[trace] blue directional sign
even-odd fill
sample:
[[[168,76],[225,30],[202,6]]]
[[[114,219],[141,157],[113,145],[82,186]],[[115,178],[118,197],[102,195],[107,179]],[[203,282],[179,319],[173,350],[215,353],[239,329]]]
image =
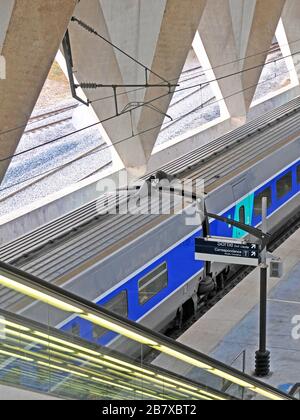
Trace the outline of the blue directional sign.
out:
[[[258,244],[254,243],[249,243],[232,239],[212,237],[208,238],[196,238],[195,243],[195,256],[197,261],[198,260],[216,262],[231,264],[258,266],[260,257],[260,248]]]

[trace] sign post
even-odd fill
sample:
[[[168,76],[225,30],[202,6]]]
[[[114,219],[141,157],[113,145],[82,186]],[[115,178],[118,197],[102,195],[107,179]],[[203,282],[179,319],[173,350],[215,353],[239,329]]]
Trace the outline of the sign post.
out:
[[[196,203],[196,207],[201,219],[204,238],[196,238],[195,249],[195,256],[196,260],[205,260],[208,267],[211,262],[223,262],[231,264],[235,264],[261,267],[260,292],[260,347],[256,354],[256,375],[260,377],[268,376],[270,372],[270,353],[267,349],[267,276],[268,272],[267,259],[267,247],[271,236],[267,232],[267,199],[265,196],[262,201],[262,231],[249,225],[215,214],[207,212],[204,197],[199,197],[194,192],[189,195]],[[232,239],[222,238],[214,238],[209,236],[209,218],[223,222],[242,230],[255,237],[259,240],[259,244],[255,243],[249,243]],[[182,189],[171,188],[168,192],[183,194]],[[159,190],[164,190],[164,187],[159,187]]]
[[[267,284],[267,272],[268,268],[267,263],[267,247],[265,246],[261,252],[261,258],[260,281],[260,340],[259,349],[256,353],[255,363],[255,372],[256,376],[261,377],[267,377],[270,373],[270,353],[267,349],[267,295],[268,291]],[[263,196],[262,205],[262,231],[267,234],[267,198]]]
[[[259,244],[255,243],[248,243],[244,241],[238,241],[233,239],[213,237],[196,238],[195,245],[195,259],[199,260],[251,266],[260,267],[260,329],[259,333],[260,337],[260,342],[259,349],[256,353],[256,365],[255,374],[259,377],[264,377],[269,375],[270,371],[270,353],[267,349],[267,276],[268,272],[267,259],[267,247],[270,237],[267,231],[267,199],[265,196],[262,201],[262,231],[249,225],[218,215],[206,212],[205,204],[201,208],[201,203],[197,201],[198,211],[206,221],[205,225],[208,226],[206,235],[209,235],[209,226],[208,219],[213,218],[236,227],[259,239]]]
[[[218,237],[209,237],[207,238],[196,238],[196,252],[195,254],[196,260],[201,260],[215,262],[253,266],[257,267],[260,262],[260,248],[258,243],[248,243],[244,241]]]

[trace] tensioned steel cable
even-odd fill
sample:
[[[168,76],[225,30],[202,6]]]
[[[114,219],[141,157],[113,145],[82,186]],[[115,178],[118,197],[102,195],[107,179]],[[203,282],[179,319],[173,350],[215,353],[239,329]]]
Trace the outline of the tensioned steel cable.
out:
[[[300,54],[300,50],[292,54],[275,59],[267,63],[259,65],[236,72],[217,78],[187,87],[168,92],[147,102],[142,103],[130,109],[123,112],[119,115],[114,115],[104,120],[99,121],[93,125],[86,126],[85,128],[79,130],[78,132],[109,121],[118,117],[125,114],[130,113],[135,110],[153,103],[154,102],[167,96],[172,95],[176,92],[176,93],[202,86],[204,84],[216,82],[231,77],[260,68],[264,68],[265,66],[297,55]],[[26,127],[28,124],[13,128],[0,132],[0,136],[7,134],[16,130],[19,130]],[[240,93],[251,89],[259,84],[254,85],[254,86],[246,88],[239,92]],[[76,132],[73,132],[69,135],[76,134]],[[236,92],[233,96],[237,94]],[[222,99],[227,99],[227,97]],[[90,102],[93,103],[93,101]]]
[[[33,147],[6,157],[1,159],[0,158],[0,162],[3,162],[7,160],[11,160],[12,158],[17,157],[34,150],[39,149],[43,147],[53,143],[61,140],[70,136],[84,131],[89,128],[92,128],[100,124],[110,120],[115,117],[111,117],[107,119],[100,121],[78,130],[66,134],[42,144]],[[276,75],[276,76],[254,85],[247,88],[234,93],[223,98],[215,101],[207,105],[203,106],[201,105],[193,109],[190,113],[192,113],[200,109],[202,109],[217,103],[222,102],[226,99],[230,98],[246,91],[261,84],[263,84],[278,77],[280,75]],[[117,141],[110,145],[105,146],[102,150],[113,147],[117,144],[127,141],[139,135],[144,134],[155,129],[169,123],[164,124],[160,124],[125,138]],[[183,117],[179,117],[173,120],[175,122]],[[280,74],[290,73],[290,70],[287,71]],[[163,97],[168,95],[166,94],[161,96]],[[143,104],[139,107],[144,106]]]
[[[269,78],[264,81],[232,94],[220,100],[216,100],[208,105],[196,107],[187,114],[185,116],[193,113],[200,109],[203,109],[211,106],[224,100],[239,94],[243,92],[256,86],[264,84],[279,77],[279,76],[290,72],[290,70],[288,70],[279,74],[275,77]],[[155,126],[138,133],[133,136],[127,137],[116,142],[110,145],[103,146],[97,151],[92,152],[87,155],[92,155],[113,147],[118,144],[128,141],[135,137],[139,135],[145,134],[162,126],[162,124]],[[54,142],[54,141],[58,141],[71,135],[92,127],[101,123],[96,123],[88,127],[84,128],[51,141],[35,147],[13,155],[9,157],[4,158],[3,160],[11,160],[12,158],[42,147]],[[49,172],[40,173],[40,174],[26,179],[19,182],[0,189],[0,193],[1,192],[19,185],[39,177]],[[52,171],[58,169],[65,166],[62,165],[50,170]],[[178,120],[182,119],[182,116],[177,119]],[[176,119],[173,121],[176,122]],[[169,123],[165,123],[164,125]]]

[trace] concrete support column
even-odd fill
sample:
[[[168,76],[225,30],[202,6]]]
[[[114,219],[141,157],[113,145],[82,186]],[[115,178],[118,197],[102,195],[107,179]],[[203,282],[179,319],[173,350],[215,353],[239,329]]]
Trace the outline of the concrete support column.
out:
[[[286,0],[209,0],[199,26],[199,35],[216,78],[218,79],[218,86],[230,115],[233,121],[238,125],[244,122],[248,111],[251,105],[274,35]]]
[[[217,77],[214,70],[214,66],[212,65],[210,60],[208,56],[200,35],[199,30],[195,36],[193,43],[193,48],[196,55],[203,69],[203,73],[205,73],[206,77],[210,84],[210,87],[216,99],[219,103],[221,117],[225,118],[229,118],[230,116],[224,97],[220,88],[219,82],[216,79]]]
[[[89,0],[80,2],[76,10],[76,17],[91,26],[104,37],[166,80],[175,84],[180,76],[203,12],[206,0]],[[168,93],[167,87],[133,89],[132,87],[118,91],[118,107],[120,112],[130,104],[148,102],[154,100],[151,106],[144,106],[132,111],[132,115],[124,114],[102,124],[127,169],[132,175],[140,175],[144,173],[171,100],[173,95],[167,95],[157,101],[156,98]],[[76,76],[79,82],[95,82],[108,85],[119,84],[145,84],[145,72],[143,68],[107,43],[88,33],[74,22],[70,28],[70,35]],[[84,90],[89,100],[94,101],[92,105],[100,121],[115,115],[115,102],[112,96],[113,92],[112,88],[102,88],[94,91]],[[149,84],[163,84],[161,79],[149,73]]]
[[[300,49],[299,54],[293,55],[291,48],[293,48],[293,44],[290,45],[285,30],[282,19],[280,19],[277,29],[276,34],[276,38],[278,42],[283,56],[289,73],[290,79],[290,86],[291,88],[299,85],[299,80],[295,64],[299,63],[298,64],[298,69],[300,72]],[[297,46],[300,48],[300,41]],[[288,72],[285,76],[288,77]]]
[[[1,13],[0,14],[0,53],[2,53],[2,50],[7,31],[9,24],[12,12],[15,4],[15,0],[7,0],[1,4],[0,9]]]
[[[41,0],[15,0],[13,7],[9,10],[10,18],[5,36],[2,35],[3,41],[2,54],[6,61],[6,79],[0,81],[0,183],[3,178],[10,163],[9,159],[1,161],[14,153],[35,105],[48,74],[78,0],[53,0],[49,1]],[[7,6],[12,4],[5,1],[0,3],[0,12],[1,20],[3,11],[8,14]]]
[[[286,0],[235,0],[231,0],[232,6],[236,5],[242,7],[242,21],[248,22],[249,32],[245,34],[245,28],[247,31],[247,24],[243,25],[244,30],[240,31],[239,42],[240,47],[241,69],[243,72],[241,76],[244,93],[245,107],[249,109],[256,91],[256,87],[261,75],[265,63],[267,58],[269,49],[276,31]]]
[[[287,0],[282,15],[282,22],[285,32],[287,40],[289,44],[288,48],[293,57],[292,57],[295,67],[298,79],[299,79],[300,75],[300,23],[300,0]]]
[[[239,53],[237,49],[230,5],[230,0],[209,0],[202,17],[197,35],[193,46],[204,69],[208,69],[206,73],[208,80],[219,79],[217,82],[211,83],[216,96],[220,101],[221,112],[225,117],[227,112],[238,123],[244,123],[247,111],[245,106],[241,75],[237,74],[240,68]],[[200,41],[197,37],[201,38],[204,49],[201,46]],[[235,74],[232,77],[226,77],[231,74]]]

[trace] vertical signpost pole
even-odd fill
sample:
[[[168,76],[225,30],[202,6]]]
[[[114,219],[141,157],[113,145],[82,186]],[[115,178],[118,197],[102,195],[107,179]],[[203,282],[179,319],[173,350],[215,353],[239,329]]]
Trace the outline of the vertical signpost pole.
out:
[[[211,213],[207,213],[206,210],[204,201],[198,200],[196,204],[198,213],[200,214],[203,227],[203,236],[205,237],[209,231],[209,223],[208,218],[211,217],[215,219],[235,226],[261,240],[261,246],[259,259],[257,259],[257,251],[254,256],[257,260],[255,267],[260,259],[260,311],[259,334],[259,349],[256,353],[255,364],[255,374],[259,377],[267,377],[270,373],[270,353],[267,349],[267,312],[268,282],[267,249],[268,240],[270,235],[268,235],[267,216],[268,201],[265,196],[262,200],[262,229],[260,230],[228,218]],[[206,252],[202,252],[197,249],[197,240],[196,242],[196,258],[207,261],[211,261],[212,254],[216,260],[216,255],[220,256],[222,249],[218,249],[219,255],[216,249],[212,252],[203,247]],[[235,251],[235,255],[228,255],[229,253],[227,249],[224,255],[238,261]],[[204,223],[203,225],[203,220],[206,220],[207,227]],[[239,256],[240,261],[243,259]]]
[[[270,353],[267,349],[267,295],[268,297],[267,280],[268,271],[267,262],[267,247],[265,246],[261,251],[261,258],[260,281],[260,328],[259,349],[256,353],[256,365],[255,372],[256,376],[261,377],[267,377],[270,373]],[[267,207],[268,205],[266,196],[262,200],[262,229],[263,233],[267,233]]]
[[[197,213],[199,214],[200,220],[202,226],[203,234],[204,237],[208,237],[210,234],[210,230],[209,219],[207,215],[206,216],[206,211],[205,198],[203,197],[198,199],[197,198],[196,205]],[[205,263],[205,277],[209,275],[211,271],[211,263],[207,261]]]

